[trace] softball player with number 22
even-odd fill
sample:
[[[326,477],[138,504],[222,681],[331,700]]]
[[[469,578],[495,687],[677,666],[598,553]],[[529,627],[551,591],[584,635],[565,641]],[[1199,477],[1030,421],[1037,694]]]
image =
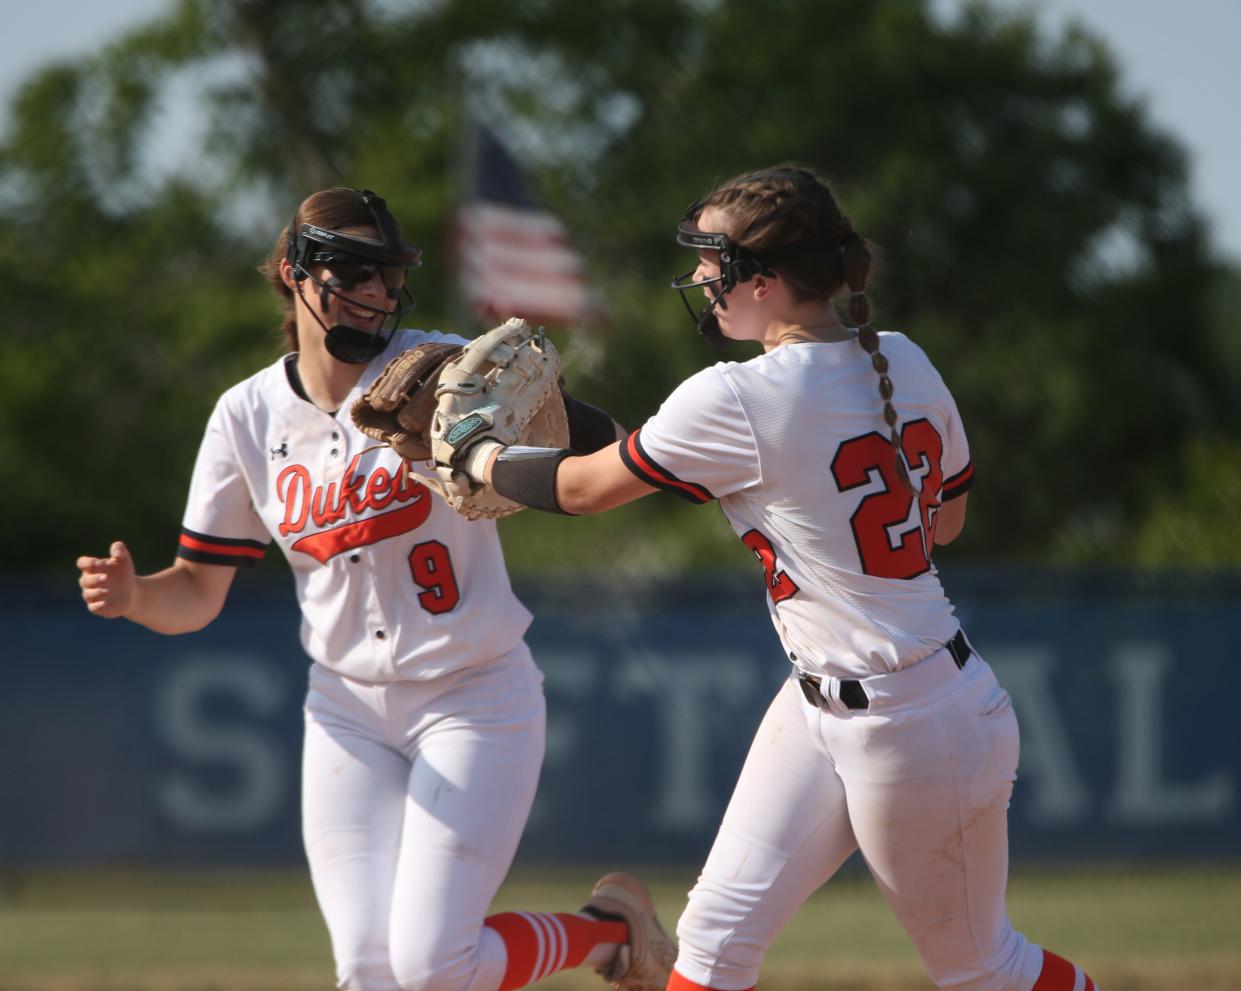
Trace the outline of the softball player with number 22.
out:
[[[139,578],[125,544],[116,542],[107,558],[79,557],[81,593],[92,613],[125,617],[165,634],[198,630],[219,614],[238,567],[253,564],[274,540],[291,563],[302,611],[302,642],[311,659],[303,760],[303,833],[314,886],[331,937],[339,987],[351,991],[511,991],[567,967],[590,966],[621,988],[655,991],[664,987],[675,950],[658,925],[646,889],[630,874],[604,876],[580,913],[485,913],[509,867],[531,807],[544,750],[545,714],[542,679],[522,638],[531,617],[512,592],[493,520],[467,522],[427,489],[414,466],[358,431],[343,412],[368,388],[395,353],[445,336],[395,328],[408,300],[406,269],[420,260],[381,198],[368,191],[334,187],[314,194],[301,205],[264,269],[283,302],[288,355],[224,393],[210,416],[193,475],[177,559],[171,568]]]
[[[960,630],[931,560],[932,547],[955,539],[963,526],[972,466],[956,403],[924,353],[901,333],[877,334],[869,323],[870,252],[818,175],[800,166],[778,166],[732,180],[689,209],[679,228],[677,241],[698,251],[698,267],[674,282],[704,335],[760,343],[765,353],[745,362],[716,364],[688,378],[643,427],[621,442],[582,457],[563,450],[474,451],[468,461],[501,495],[550,512],[597,513],[662,488],[700,504],[717,499],[735,531],[763,565],[769,608],[792,671],[760,725],[711,852],[678,926],[679,950],[671,991],[740,991],[754,987],[765,950],[807,897],[827,881],[857,848],[937,986],[955,991],[1095,991],[1080,968],[1030,942],[1012,927],[1006,913],[1007,811],[1018,760],[1018,728],[1008,695]],[[683,294],[700,288],[709,305],[699,314]],[[833,300],[848,293],[848,323],[838,317]],[[824,960],[831,959],[831,933],[824,933]]]

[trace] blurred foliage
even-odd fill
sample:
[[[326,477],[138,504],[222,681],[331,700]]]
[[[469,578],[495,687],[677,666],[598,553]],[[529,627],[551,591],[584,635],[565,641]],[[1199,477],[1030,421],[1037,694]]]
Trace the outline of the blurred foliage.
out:
[[[844,208],[881,251],[878,325],[907,332],[928,351],[956,395],[969,432],[979,481],[956,559],[1158,565],[1241,563],[1241,535],[1230,511],[1241,489],[1241,277],[1214,257],[1203,221],[1187,198],[1185,154],[1118,87],[1118,70],[1102,42],[1077,28],[1046,38],[1029,17],[972,4],[946,24],[915,0],[598,0],[448,0],[402,4],[345,0],[310,7],[292,0],[176,0],[165,13],[86,58],[43,68],[17,93],[0,146],[0,270],[6,358],[0,365],[0,459],[8,476],[3,567],[59,571],[123,535],[147,571],[170,559],[198,438],[216,395],[278,354],[277,311],[256,268],[294,205],[311,190],[339,182],[381,190],[427,257],[415,276],[419,326],[476,331],[459,316],[449,252],[463,116],[476,113],[499,131],[578,238],[610,317],[605,326],[558,329],[573,390],[636,428],[682,378],[717,358],[692,331],[668,280],[691,263],[670,235],[686,204],[729,175],[785,159],[815,164],[832,177]],[[517,570],[609,571],[631,576],[751,564],[720,514],[659,495],[603,517],[571,523],[528,512],[503,523],[510,564]],[[200,124],[172,168],[152,163],[161,141],[187,114]]]

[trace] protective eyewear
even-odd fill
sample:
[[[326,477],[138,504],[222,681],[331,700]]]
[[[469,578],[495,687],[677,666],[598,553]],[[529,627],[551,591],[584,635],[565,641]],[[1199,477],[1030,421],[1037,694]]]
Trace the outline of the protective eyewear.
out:
[[[719,275],[697,280],[692,279],[697,267],[676,277],[670,285],[680,294],[682,303],[700,331],[715,343],[721,342],[715,310],[727,310],[727,295],[738,285],[744,283],[758,274],[772,274],[760,258],[735,243],[726,233],[701,231],[696,222],[703,205],[700,201],[691,205],[678,225],[676,239],[678,244],[699,251],[708,250],[718,252]],[[686,295],[687,290],[706,288],[712,300],[705,309],[697,310]]]
[[[678,226],[676,238],[678,244],[698,250],[704,249],[720,251],[722,268],[732,261],[737,252],[737,246],[725,233],[705,232],[698,227],[697,218],[702,209],[702,200],[690,205]]]
[[[371,212],[382,239],[327,229],[314,224],[302,223],[289,241],[287,257],[295,272],[305,278],[309,264],[322,264],[326,266],[336,287],[348,291],[370,279],[378,272],[391,298],[396,298],[404,286],[407,268],[421,265],[421,248],[400,239],[395,221],[382,198],[368,190],[358,190],[359,194]],[[289,231],[295,230],[296,213]]]
[[[679,292],[683,303],[693,319],[698,322],[700,314],[695,310],[684,294],[687,290],[726,282],[727,263],[732,257],[734,245],[725,234],[703,232],[698,228],[696,220],[702,206],[700,200],[689,207],[677,228],[676,240],[678,244],[696,250],[718,250],[721,275],[699,280],[691,278],[698,267],[676,276],[670,286]],[[713,296],[720,296],[718,292],[712,291]],[[725,291],[733,287],[725,286]]]
[[[384,285],[389,290],[398,290],[403,287],[406,276],[406,267],[401,265],[386,265],[351,253],[338,251],[323,251],[311,253],[309,262],[324,265],[330,274],[330,278],[336,281],[341,289],[349,291],[369,281],[378,273]]]

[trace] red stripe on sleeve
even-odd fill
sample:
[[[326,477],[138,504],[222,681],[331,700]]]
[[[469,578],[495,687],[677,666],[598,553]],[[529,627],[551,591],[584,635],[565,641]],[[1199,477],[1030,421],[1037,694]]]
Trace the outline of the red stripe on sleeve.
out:
[[[973,482],[974,468],[972,461],[958,474],[944,481],[941,490],[943,499],[952,499],[962,494],[969,489]]]
[[[635,466],[644,474],[651,483],[661,487],[670,487],[684,493],[695,502],[704,503],[710,501],[710,497],[702,487],[681,481],[670,475],[643,455],[637,444],[638,431],[634,431],[626,440],[626,450]]]
[[[201,552],[231,557],[240,557],[256,559],[263,557],[266,549],[218,543],[194,538],[182,534],[180,538],[180,544],[187,548]]]

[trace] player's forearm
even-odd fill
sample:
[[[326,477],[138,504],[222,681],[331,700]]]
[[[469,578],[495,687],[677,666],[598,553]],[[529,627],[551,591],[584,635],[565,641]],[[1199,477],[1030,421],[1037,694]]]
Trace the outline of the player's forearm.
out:
[[[607,511],[656,490],[628,471],[619,457],[619,443],[614,441],[608,446],[589,455],[571,457],[567,449],[504,448],[491,442],[464,461],[463,466],[471,477],[493,486],[500,495],[531,508],[571,515],[585,515]]]
[[[131,603],[124,613],[124,617],[153,631],[165,634],[179,634],[201,630],[217,617],[225,599],[213,583],[186,568],[175,565],[158,573],[136,577]]]
[[[943,503],[939,508],[936,518],[934,541],[936,545],[945,545],[956,539],[962,531],[965,523],[968,493]]]
[[[618,445],[614,444],[590,456],[566,458],[560,465],[556,477],[556,500],[564,512],[576,515],[594,514],[612,509],[655,491],[652,487],[641,481],[625,467],[618,454]]]

